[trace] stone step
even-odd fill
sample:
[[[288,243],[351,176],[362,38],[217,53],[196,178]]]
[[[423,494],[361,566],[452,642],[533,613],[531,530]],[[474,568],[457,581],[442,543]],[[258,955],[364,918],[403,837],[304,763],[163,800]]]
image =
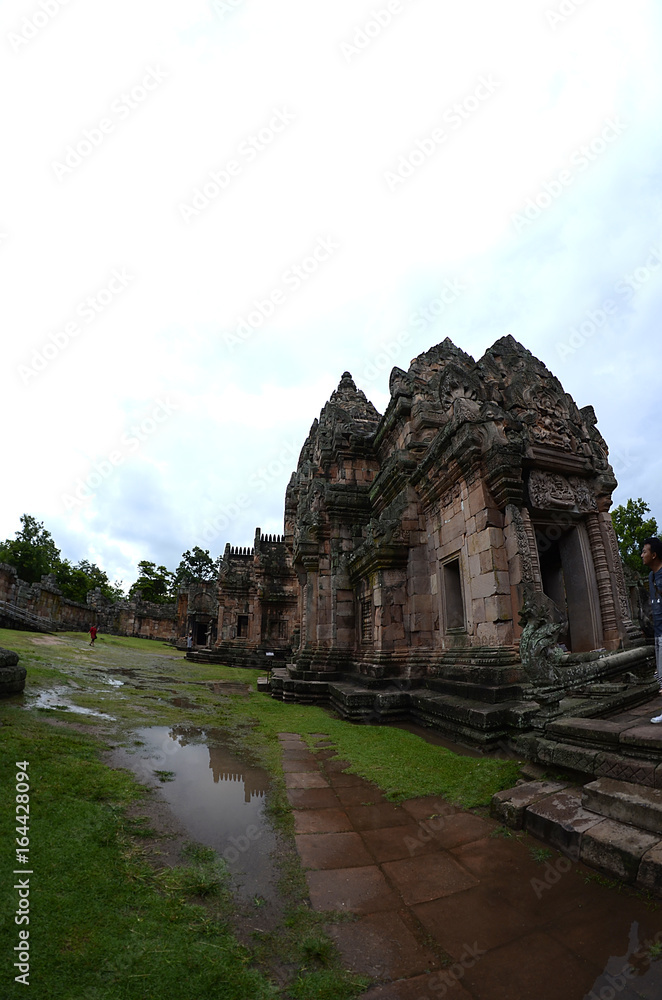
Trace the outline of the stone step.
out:
[[[521,684],[495,684],[477,683],[469,681],[440,677],[427,680],[427,687],[432,691],[443,693],[453,694],[467,699],[494,704],[506,701],[521,700],[523,693],[523,688]]]
[[[617,822],[629,824],[643,830],[662,835],[662,790],[612,779],[601,778],[584,786],[582,793],[582,805],[585,809]]]
[[[582,807],[580,789],[569,788],[534,802],[524,809],[523,826],[526,831],[541,840],[555,847],[575,861],[579,861],[581,843],[586,831],[604,821],[602,817]]]
[[[662,841],[659,834],[603,816],[586,808],[582,800],[582,789],[570,787],[548,795],[549,785],[542,782],[532,782],[494,796],[491,813],[516,829],[519,824],[530,834],[558,849],[576,862],[580,861],[610,877],[662,894]]]

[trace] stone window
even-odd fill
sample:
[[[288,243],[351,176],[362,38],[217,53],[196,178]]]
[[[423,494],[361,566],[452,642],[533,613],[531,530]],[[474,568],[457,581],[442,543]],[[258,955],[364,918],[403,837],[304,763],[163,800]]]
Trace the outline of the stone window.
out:
[[[287,620],[278,620],[278,639],[287,639]]]
[[[372,600],[369,598],[361,601],[361,641],[364,643],[369,643],[373,641],[373,611]]]
[[[458,558],[445,563],[442,567],[445,617],[445,631],[466,630],[460,563]]]
[[[237,638],[248,638],[248,615],[237,615]]]

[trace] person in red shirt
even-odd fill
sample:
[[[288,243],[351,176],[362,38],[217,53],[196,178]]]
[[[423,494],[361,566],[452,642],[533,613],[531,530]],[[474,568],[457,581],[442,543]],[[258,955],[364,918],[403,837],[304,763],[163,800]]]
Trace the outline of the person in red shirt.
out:
[[[89,644],[90,646],[94,645],[97,635],[98,630],[96,625],[92,625],[89,630],[91,636],[91,640]]]

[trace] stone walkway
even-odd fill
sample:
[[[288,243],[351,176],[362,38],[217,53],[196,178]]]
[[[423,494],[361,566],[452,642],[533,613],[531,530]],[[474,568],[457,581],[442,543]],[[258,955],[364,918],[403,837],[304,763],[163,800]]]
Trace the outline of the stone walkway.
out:
[[[652,961],[647,950],[653,942],[662,942],[662,907],[585,879],[596,874],[556,852],[536,861],[530,849],[543,850],[543,845],[528,836],[496,836],[497,823],[454,808],[439,797],[415,798],[398,805],[388,802],[376,786],[348,772],[324,737],[318,741],[319,750],[313,754],[298,734],[280,734],[288,798],[294,812],[296,845],[306,872],[311,904],[315,910],[347,912],[349,919],[329,923],[326,930],[336,942],[347,967],[371,977],[375,983],[363,996],[363,1000],[545,1000],[659,1000],[662,996],[662,958]]]

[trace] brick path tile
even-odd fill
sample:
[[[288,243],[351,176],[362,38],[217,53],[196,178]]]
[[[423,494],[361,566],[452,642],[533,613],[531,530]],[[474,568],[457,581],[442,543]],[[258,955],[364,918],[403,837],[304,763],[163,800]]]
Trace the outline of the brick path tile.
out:
[[[316,911],[336,910],[363,914],[385,910],[391,911],[399,909],[402,904],[399,897],[389,886],[384,876],[376,865],[359,868],[337,869],[330,871],[312,871],[305,873],[312,906]]]
[[[338,798],[332,789],[329,786],[317,788],[288,788],[286,794],[290,804],[295,810],[310,809],[330,808],[338,806]]]
[[[347,807],[347,812],[356,830],[368,830],[408,824],[411,820],[409,815],[400,807],[390,803],[386,802],[376,805]]]
[[[439,852],[420,857],[384,863],[381,867],[401,894],[406,904],[411,905],[460,892],[478,884],[476,879],[445,852]]]
[[[328,925],[325,929],[338,945],[344,964],[360,973],[379,979],[397,979],[419,975],[440,966],[440,961],[430,949],[423,946],[418,942],[399,913],[381,912],[363,916],[357,922]]]
[[[368,866],[373,864],[373,858],[368,852],[359,834],[355,832],[340,832],[323,834],[299,834],[295,836],[295,842],[303,864],[306,868],[319,869],[346,869],[352,867]]]
[[[324,788],[328,787],[328,783],[322,775],[317,772],[294,772],[285,774],[285,783],[287,788]]]
[[[354,828],[346,812],[337,807],[330,808],[295,810],[294,815],[295,833],[300,834],[334,833],[350,831]]]

